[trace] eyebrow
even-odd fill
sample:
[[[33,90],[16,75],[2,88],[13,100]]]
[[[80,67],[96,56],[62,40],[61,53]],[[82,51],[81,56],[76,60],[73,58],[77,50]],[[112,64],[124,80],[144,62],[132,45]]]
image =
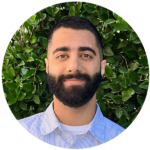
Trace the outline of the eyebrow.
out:
[[[96,57],[96,52],[90,47],[79,47],[78,50],[81,51],[89,51],[92,52]],[[64,46],[65,47],[60,47],[55,49],[53,52],[53,54],[54,54],[59,51],[68,51],[72,50],[68,47]]]

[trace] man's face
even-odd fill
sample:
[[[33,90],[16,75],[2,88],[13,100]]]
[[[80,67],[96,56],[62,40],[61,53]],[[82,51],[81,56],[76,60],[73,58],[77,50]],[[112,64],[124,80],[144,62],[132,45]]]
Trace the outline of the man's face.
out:
[[[50,91],[61,101],[66,105],[73,107],[78,107],[83,105],[89,101],[94,95],[99,85],[101,76],[100,71],[100,53],[96,44],[95,36],[90,31],[86,30],[76,30],[69,28],[63,28],[63,27],[58,29],[54,32],[51,40],[48,46],[48,59],[45,59],[46,65],[46,71],[48,74],[48,83],[50,87]]]

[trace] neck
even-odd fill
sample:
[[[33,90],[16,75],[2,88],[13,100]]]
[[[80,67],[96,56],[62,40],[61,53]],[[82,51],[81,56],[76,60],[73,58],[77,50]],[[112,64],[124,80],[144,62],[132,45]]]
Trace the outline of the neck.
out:
[[[70,107],[65,105],[56,98],[55,95],[53,96],[54,100],[53,106],[54,110],[54,112],[59,121],[63,124],[70,126],[80,126],[88,124],[92,121],[96,112],[96,93],[91,100],[84,105],[80,107],[76,108],[74,107]]]

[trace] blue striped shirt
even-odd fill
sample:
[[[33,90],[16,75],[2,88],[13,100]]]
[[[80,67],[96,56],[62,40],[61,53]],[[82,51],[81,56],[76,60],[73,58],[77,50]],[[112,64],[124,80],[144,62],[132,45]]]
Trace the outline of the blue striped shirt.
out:
[[[70,148],[74,149],[85,148],[96,146],[106,142],[114,138],[124,131],[124,128],[123,128],[117,124],[108,119],[104,117],[100,109],[98,103],[96,113],[90,125],[84,128],[86,129],[82,132],[74,135],[67,132],[63,129],[61,124],[55,115],[54,111],[53,110],[53,102],[52,102],[45,112],[39,113],[35,115],[19,120],[20,124],[26,129],[33,135],[43,141],[52,145],[65,148]],[[75,127],[73,128],[77,128],[79,127]]]

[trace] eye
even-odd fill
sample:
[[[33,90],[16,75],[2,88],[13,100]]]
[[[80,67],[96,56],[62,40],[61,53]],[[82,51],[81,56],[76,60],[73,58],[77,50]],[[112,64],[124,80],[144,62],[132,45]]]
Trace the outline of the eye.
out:
[[[87,54],[82,54],[85,56],[89,56],[89,58],[93,58],[91,56]]]
[[[88,58],[93,58],[91,56],[87,54],[82,54],[85,56],[89,56],[87,57],[86,58],[90,57]],[[60,58],[60,56],[66,56],[68,55],[63,54],[61,55],[60,55],[56,58]],[[63,57],[63,58],[64,58],[65,57]]]
[[[56,58],[59,58],[61,56],[68,56],[64,54],[60,55]]]

